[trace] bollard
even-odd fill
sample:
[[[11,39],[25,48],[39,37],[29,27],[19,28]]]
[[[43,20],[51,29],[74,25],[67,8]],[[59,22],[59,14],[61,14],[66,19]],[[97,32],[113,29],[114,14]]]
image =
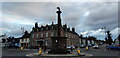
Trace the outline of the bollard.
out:
[[[88,51],[89,47],[88,49],[88,45],[86,48],[86,51]]]
[[[23,47],[21,47],[20,49],[22,52],[23,48]]]
[[[77,52],[79,56],[80,54],[80,50],[78,48]]]
[[[79,56],[80,55],[80,51],[81,52],[78,46],[77,52]]]
[[[40,47],[38,52],[40,56],[42,53],[42,48],[41,49]]]

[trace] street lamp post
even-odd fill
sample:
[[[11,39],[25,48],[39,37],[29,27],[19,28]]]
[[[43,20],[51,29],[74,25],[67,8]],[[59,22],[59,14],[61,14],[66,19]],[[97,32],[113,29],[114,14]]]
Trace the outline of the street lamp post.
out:
[[[22,29],[22,33],[24,36],[24,27],[20,29]]]
[[[22,32],[22,35],[24,35],[24,27],[21,28]],[[23,49],[23,46],[20,42],[21,49]]]
[[[104,29],[105,35],[105,41],[107,45],[107,40],[106,31],[106,27],[101,28]]]
[[[104,29],[105,34],[105,38],[106,48],[107,50],[107,33],[106,35],[107,30],[106,27],[101,28]]]

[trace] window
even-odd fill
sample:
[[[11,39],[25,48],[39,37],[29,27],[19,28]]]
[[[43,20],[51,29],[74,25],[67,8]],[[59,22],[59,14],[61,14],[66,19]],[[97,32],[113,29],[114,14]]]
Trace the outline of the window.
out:
[[[52,28],[53,30],[53,25]]]
[[[81,43],[81,39],[79,39],[80,44]]]
[[[32,46],[34,46],[34,43],[32,41]]]
[[[24,37],[24,42],[26,42],[26,39]]]
[[[43,28],[40,29],[43,31]]]
[[[29,38],[27,38],[27,42],[29,42]]]
[[[46,34],[46,37],[48,37],[48,31]]]
[[[36,34],[37,39],[38,38],[38,34]]]
[[[41,33],[39,33],[39,36],[41,36]]]
[[[57,36],[57,33],[54,35]]]
[[[72,35],[72,38],[74,38],[74,35]]]
[[[32,38],[34,38],[34,34],[32,34]]]
[[[41,37],[43,37],[43,33],[41,33]]]
[[[64,36],[67,37],[67,34]]]
[[[24,42],[24,39],[22,37],[21,41]]]
[[[94,44],[94,40],[92,40],[92,44]]]
[[[37,42],[35,42],[35,46],[37,46]]]
[[[46,47],[48,44],[46,39],[46,41]]]
[[[22,39],[20,39],[20,44],[22,41]]]
[[[46,30],[48,30],[48,27],[46,27]]]
[[[70,39],[70,35],[69,33],[69,37]]]
[[[51,36],[54,36],[53,32],[51,32]]]
[[[38,32],[38,29],[37,30]]]

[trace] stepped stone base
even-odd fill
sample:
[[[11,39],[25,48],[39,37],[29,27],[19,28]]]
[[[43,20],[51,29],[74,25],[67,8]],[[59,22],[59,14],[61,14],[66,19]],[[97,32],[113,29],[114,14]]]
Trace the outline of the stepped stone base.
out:
[[[52,43],[51,50],[47,52],[50,54],[66,54],[71,52],[67,50],[66,47],[66,41],[67,37],[51,37]]]

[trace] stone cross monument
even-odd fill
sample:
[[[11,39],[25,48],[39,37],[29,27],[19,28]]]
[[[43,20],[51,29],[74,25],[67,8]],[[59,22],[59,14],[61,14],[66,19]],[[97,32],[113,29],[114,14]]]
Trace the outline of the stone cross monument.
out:
[[[61,12],[59,7],[57,7],[58,11],[56,12],[58,15],[58,23],[57,28],[58,28],[57,32],[58,32],[57,36],[60,37],[61,37],[61,25],[62,27],[61,23],[61,19],[60,14],[63,12]]]
[[[61,29],[62,27],[60,14],[63,12],[61,12],[59,7],[57,7],[58,11],[56,13],[58,14],[58,18],[57,29],[57,37],[51,37],[52,43],[51,50],[47,52],[49,53],[52,54],[50,53],[55,54],[64,54],[69,53],[71,52],[67,51],[66,47],[66,43],[67,37],[62,37],[61,34],[62,29],[61,31]]]

